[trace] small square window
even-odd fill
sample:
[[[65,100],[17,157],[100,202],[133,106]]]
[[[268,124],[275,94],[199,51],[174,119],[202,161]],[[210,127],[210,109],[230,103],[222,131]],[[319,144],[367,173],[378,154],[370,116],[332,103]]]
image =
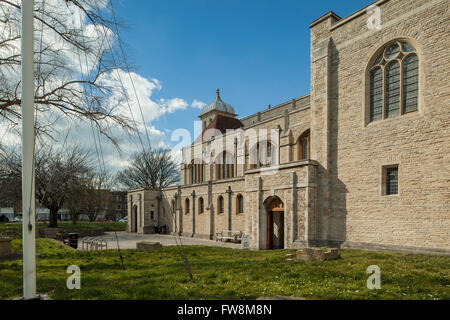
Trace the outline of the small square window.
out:
[[[386,194],[389,195],[393,195],[398,194],[398,167],[394,167],[392,168],[386,168]]]
[[[383,169],[382,194],[386,196],[393,195],[398,195],[399,191],[399,182],[398,165],[391,165],[393,166],[389,166],[383,167]]]

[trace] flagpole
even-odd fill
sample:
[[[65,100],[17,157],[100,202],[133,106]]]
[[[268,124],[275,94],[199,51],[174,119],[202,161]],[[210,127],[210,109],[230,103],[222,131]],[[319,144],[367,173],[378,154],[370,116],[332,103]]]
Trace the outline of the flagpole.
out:
[[[35,124],[34,123],[34,25],[33,27],[34,0],[22,0],[21,14],[22,18],[21,52],[22,56],[22,202],[23,224],[23,277],[24,299],[32,299],[36,298],[36,248],[35,240],[36,230],[35,207],[34,165]]]

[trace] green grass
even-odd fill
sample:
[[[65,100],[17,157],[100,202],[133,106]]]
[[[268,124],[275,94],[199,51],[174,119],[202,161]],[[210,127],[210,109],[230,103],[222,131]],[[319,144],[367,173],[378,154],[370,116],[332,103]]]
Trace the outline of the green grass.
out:
[[[127,223],[111,222],[77,222],[75,225],[71,222],[58,222],[58,228],[62,228],[67,233],[76,232],[80,233],[84,231],[91,230],[101,229],[103,228],[107,231],[125,231],[126,229]],[[10,231],[12,233],[11,237],[14,239],[22,239],[22,223],[0,223],[0,236],[6,235],[6,231]],[[49,227],[47,223],[37,223],[38,230]]]
[[[266,252],[247,251],[209,247],[185,247],[185,251],[189,259],[195,279],[194,283],[190,282],[180,258],[176,247],[168,247],[152,252],[122,251],[127,270],[122,270],[117,251],[89,252],[75,251],[52,240],[38,239],[37,282],[38,292],[47,294],[54,299],[222,299],[254,299],[261,296],[273,297],[279,295],[298,296],[313,299],[450,299],[450,257],[342,250],[342,260],[326,262],[316,262],[286,261],[286,254],[295,252],[291,250]],[[19,297],[22,293],[22,260],[0,262],[0,299]],[[365,270],[372,265],[378,265],[381,269],[382,290],[369,291],[366,286],[368,275]],[[70,291],[66,287],[67,274],[66,270],[69,265],[78,265],[81,269],[81,290]],[[14,239],[13,244],[15,251],[21,251],[21,242]]]

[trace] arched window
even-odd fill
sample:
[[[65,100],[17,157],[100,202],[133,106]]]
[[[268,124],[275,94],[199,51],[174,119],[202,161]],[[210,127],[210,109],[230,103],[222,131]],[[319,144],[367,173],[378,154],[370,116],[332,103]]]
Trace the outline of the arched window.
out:
[[[237,214],[241,214],[244,213],[244,199],[242,195],[240,193],[236,198],[236,212]]]
[[[298,160],[308,160],[310,157],[310,130],[308,130],[300,136],[297,143],[298,155]]]
[[[190,179],[188,184],[195,184],[204,182],[204,164],[200,164],[195,162],[196,161],[192,161],[188,168],[189,174]]]
[[[276,146],[271,143],[272,142],[267,141],[263,141],[256,144],[256,148],[253,148],[250,163],[250,168],[255,168],[270,167],[278,163],[276,158],[277,154]]]
[[[190,200],[187,198],[186,197],[185,204],[185,214],[189,214],[190,212]]]
[[[221,196],[219,196],[218,199],[218,212],[219,214],[223,214],[224,212],[224,198]]]
[[[171,202],[171,209],[173,215],[175,212],[175,200],[172,199]]]
[[[198,201],[199,213],[202,214],[204,213],[204,200],[201,196]]]
[[[371,67],[369,74],[369,122],[385,119],[418,110],[419,72],[419,59],[417,55],[416,50],[409,42],[401,40],[392,42],[385,46]]]
[[[417,111],[418,101],[418,92],[419,88],[418,84],[418,79],[419,61],[417,55],[413,54],[406,58],[403,62],[403,113],[407,113]]]
[[[216,158],[216,180],[218,180],[229,179],[234,178],[235,174],[234,158],[231,152],[223,152],[220,156]]]
[[[392,61],[387,65],[386,70],[386,118],[396,116],[400,114],[400,63],[397,61]]]

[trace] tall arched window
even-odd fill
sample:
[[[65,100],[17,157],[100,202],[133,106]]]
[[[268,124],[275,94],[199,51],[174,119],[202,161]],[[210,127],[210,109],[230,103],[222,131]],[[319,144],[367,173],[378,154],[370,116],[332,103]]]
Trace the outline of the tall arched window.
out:
[[[401,40],[392,42],[385,46],[371,67],[369,75],[369,121],[371,122],[397,116],[403,114],[416,111],[418,110],[419,72],[419,60],[415,49],[409,42]]]
[[[308,130],[300,136],[298,140],[297,146],[298,152],[298,160],[308,160],[310,157],[310,130]]]
[[[188,168],[189,172],[189,178],[190,176],[189,184],[195,184],[204,182],[204,165],[202,164],[197,163],[194,161],[192,161]]]
[[[198,201],[199,213],[202,214],[204,213],[204,201],[203,197],[200,197]]]
[[[231,152],[223,152],[216,160],[216,176],[217,180],[228,179],[234,178],[235,174],[234,158]]]
[[[241,214],[244,213],[244,199],[242,195],[240,193],[236,198],[236,212],[237,214]]]
[[[186,197],[185,204],[185,214],[189,214],[190,212],[190,200],[187,198]]]
[[[370,121],[381,120],[383,117],[383,103],[384,99],[383,96],[383,69],[380,67],[376,67],[371,71],[370,78],[370,88],[371,86],[370,95]]]
[[[267,141],[263,141],[256,144],[257,145],[253,148],[250,163],[250,168],[255,168],[270,167],[279,163],[276,158],[277,154],[276,146],[271,143],[272,142]]]
[[[419,61],[417,55],[413,54],[406,58],[403,62],[403,113],[407,113],[417,111],[418,101],[418,92],[419,88],[418,83],[418,79]]]
[[[171,209],[173,215],[175,212],[175,200],[171,200]]]
[[[218,212],[219,214],[223,214],[224,212],[224,198],[221,196],[219,196],[218,199]]]

